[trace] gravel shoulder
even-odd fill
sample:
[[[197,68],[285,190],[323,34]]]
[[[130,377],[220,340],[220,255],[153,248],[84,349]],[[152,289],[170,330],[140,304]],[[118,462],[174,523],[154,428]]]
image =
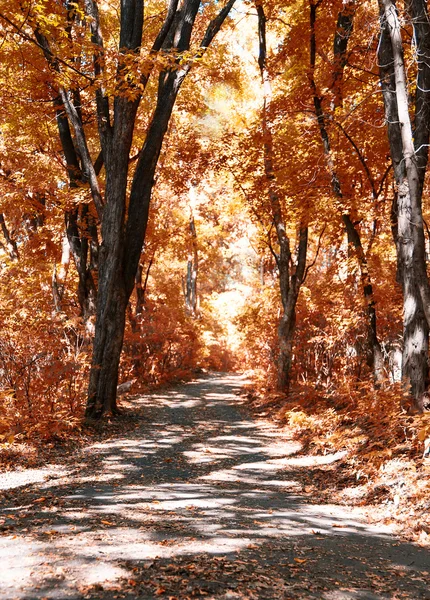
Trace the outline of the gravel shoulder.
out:
[[[297,473],[320,459],[321,463],[339,460],[337,455],[318,458],[299,455],[301,446],[268,422],[252,419],[238,394],[245,380],[239,375],[220,374],[203,378],[132,400],[141,418],[135,430],[126,436],[117,435],[84,448],[65,464],[0,474],[1,507],[0,524],[0,600],[150,598],[283,599],[298,598],[332,600],[365,599],[429,599],[430,551],[397,539],[388,526],[369,523],[360,508],[319,503],[303,490]]]

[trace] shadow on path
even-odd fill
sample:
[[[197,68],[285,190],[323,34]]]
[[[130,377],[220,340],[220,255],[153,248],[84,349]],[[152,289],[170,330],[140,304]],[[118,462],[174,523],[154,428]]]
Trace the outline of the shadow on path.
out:
[[[270,425],[250,419],[236,394],[245,381],[237,374],[208,377],[136,400],[144,414],[140,427],[129,436],[92,445],[79,455],[72,473],[38,471],[31,475],[34,483],[21,484],[22,473],[0,481],[0,487],[10,487],[2,513],[4,523],[0,546],[0,599],[83,598],[315,598],[328,600],[393,598],[430,599],[426,583],[430,569],[430,552],[395,539],[388,528],[368,525],[358,509],[313,503],[294,478],[295,469],[306,468],[306,461],[299,467],[293,456],[300,447]],[[321,458],[322,463],[338,459],[338,455]]]

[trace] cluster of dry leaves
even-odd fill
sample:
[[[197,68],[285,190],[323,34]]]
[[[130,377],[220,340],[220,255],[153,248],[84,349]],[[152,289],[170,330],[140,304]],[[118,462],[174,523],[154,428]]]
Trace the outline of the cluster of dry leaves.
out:
[[[304,485],[305,490],[326,501],[334,501],[368,507],[371,518],[379,522],[395,523],[407,538],[424,545],[430,545],[430,459],[429,455],[430,413],[410,414],[400,406],[401,388],[370,390],[368,386],[356,385],[329,395],[318,394],[314,389],[297,387],[288,398],[256,388],[245,391],[253,406],[262,415],[276,418],[279,423],[293,432],[294,438],[301,442],[303,454],[328,455],[345,451],[345,456],[329,465],[310,467],[297,473]]]

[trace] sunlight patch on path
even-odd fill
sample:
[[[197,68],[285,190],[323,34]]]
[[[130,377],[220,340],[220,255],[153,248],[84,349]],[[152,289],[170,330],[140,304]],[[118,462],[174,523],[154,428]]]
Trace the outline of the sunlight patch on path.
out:
[[[294,477],[295,470],[314,465],[326,465],[341,459],[345,452],[317,457],[296,456],[301,447],[266,422],[249,420],[236,408],[240,401],[235,394],[244,379],[229,376],[208,378],[135,400],[144,408],[144,419],[138,429],[127,437],[94,444],[81,453],[82,471],[52,479],[43,472],[26,481],[29,497],[26,506],[10,504],[4,512],[14,525],[14,534],[0,537],[0,563],[7,573],[5,583],[0,589],[0,600],[21,600],[81,598],[75,591],[94,583],[104,584],[122,577],[133,577],[133,569],[151,561],[168,560],[173,563],[183,557],[195,560],[204,555],[225,556],[239,563],[255,550],[257,562],[275,552],[273,561],[277,564],[289,554],[284,573],[288,582],[297,557],[306,565],[313,547],[317,548],[315,555],[325,569],[330,555],[330,569],[341,569],[346,555],[355,552],[355,569],[365,569],[368,548],[389,549],[393,569],[414,552],[414,559],[419,565],[426,559],[418,551],[397,549],[388,526],[368,525],[360,508],[313,503]],[[351,595],[335,595],[335,590],[320,593],[318,600],[341,600],[383,597],[360,595],[363,590],[351,587]],[[33,503],[41,491],[55,503]],[[21,511],[28,515],[21,525],[11,518]]]
[[[64,476],[68,474],[67,469],[58,465],[53,465],[42,469],[28,469],[17,471],[4,472],[0,474],[0,490],[12,489],[31,484],[43,482],[50,478],[56,478]]]

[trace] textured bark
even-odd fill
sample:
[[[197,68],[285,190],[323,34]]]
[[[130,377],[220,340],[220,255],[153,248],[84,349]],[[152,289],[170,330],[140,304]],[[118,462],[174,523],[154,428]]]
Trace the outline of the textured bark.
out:
[[[351,216],[348,211],[343,211],[342,218],[349,245],[353,250],[358,262],[360,273],[361,286],[365,304],[367,317],[366,321],[367,341],[366,361],[373,371],[375,382],[381,381],[384,376],[384,361],[377,331],[376,303],[374,297],[373,288],[365,252],[361,240],[360,234]],[[310,58],[309,81],[313,97],[314,109],[317,120],[327,166],[330,175],[332,191],[342,206],[344,200],[340,180],[337,173],[333,159],[330,139],[322,102],[315,80],[316,46],[316,24],[317,4],[311,1],[310,6]],[[343,12],[339,13],[337,28],[334,41],[334,51],[336,58],[333,79],[338,90],[336,94],[337,100],[341,101],[343,69],[346,63],[346,55],[349,38],[352,32],[355,7],[355,2],[347,2]],[[339,40],[339,23],[342,23],[342,36]]]
[[[78,275],[78,288],[77,292],[78,300],[84,322],[89,323],[90,318],[95,315],[95,309],[97,292],[96,283],[98,268],[98,243],[97,228],[94,222],[94,218],[90,215],[88,205],[84,205],[72,211],[66,211],[65,218],[66,234]]]
[[[402,378],[418,410],[422,409],[423,399],[428,383],[428,348],[429,324],[428,283],[425,260],[425,244],[421,204],[421,197],[427,159],[421,147],[423,140],[428,139],[426,131],[415,132],[419,145],[416,156],[409,111],[408,91],[403,60],[403,50],[400,27],[394,2],[382,0],[380,4],[381,36],[379,47],[380,74],[390,148],[395,173],[396,191],[392,214],[393,222],[393,233],[396,245],[398,266],[397,277],[403,291],[403,339]],[[427,100],[419,90],[416,97],[416,112],[420,108],[425,116]],[[428,129],[428,121],[421,122],[421,114],[416,113],[416,127]],[[418,3],[411,2],[409,8],[413,12],[417,7]],[[418,68],[418,80],[423,78]],[[417,45],[422,38],[418,35],[416,39]]]
[[[428,160],[429,152],[430,122],[430,26],[429,15],[427,5],[427,0],[407,0],[405,4],[413,25],[415,47],[418,71],[416,84],[415,99],[414,136],[415,155],[417,163],[419,182],[421,193],[424,183]]]
[[[133,289],[147,227],[150,201],[158,159],[178,92],[192,65],[191,61],[182,64],[178,63],[176,67],[162,72],[159,77],[156,107],[134,172],[128,205],[126,213],[126,198],[129,157],[134,125],[141,95],[131,101],[124,95],[117,95],[114,100],[112,120],[103,113],[99,116],[105,127],[101,138],[106,174],[106,187],[101,230],[103,239],[100,251],[100,260],[96,326],[86,412],[87,418],[98,419],[106,411],[116,412],[116,391],[118,379],[118,369],[123,340],[126,308]],[[161,48],[174,56],[188,50],[195,19],[200,6],[200,0],[185,0],[178,9],[177,2],[171,2],[164,24],[153,46],[154,52]],[[143,3],[139,1],[123,0],[121,7],[121,23],[120,46],[122,53],[137,52],[141,43],[143,16]],[[230,0],[210,24],[201,44],[201,54],[211,42],[234,4],[234,0]],[[123,85],[121,60],[118,70],[119,86]],[[99,102],[98,111],[106,111],[106,106]],[[146,72],[141,83],[145,86],[149,76]]]
[[[278,328],[279,349],[278,364],[278,389],[285,392],[289,390],[292,362],[294,337],[296,321],[296,306],[301,286],[303,282],[305,273],[308,242],[308,228],[303,224],[301,224],[299,234],[299,244],[297,256],[294,266],[294,269],[287,279],[287,271],[289,268],[285,255],[280,254],[278,258],[278,265],[280,276],[281,296],[283,311]]]

